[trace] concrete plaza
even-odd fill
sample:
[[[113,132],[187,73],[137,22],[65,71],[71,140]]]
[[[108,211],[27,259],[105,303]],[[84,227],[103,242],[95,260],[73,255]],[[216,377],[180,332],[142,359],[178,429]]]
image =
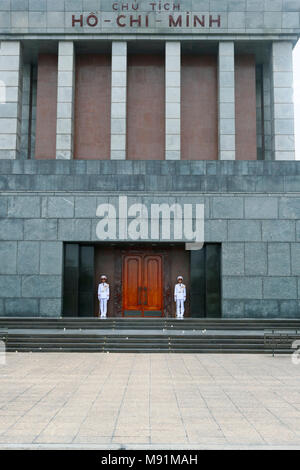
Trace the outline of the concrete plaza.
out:
[[[273,357],[266,355],[172,354],[36,353],[8,353],[6,365],[0,366],[0,448],[121,448],[183,449],[261,447],[277,446],[284,447],[300,447],[300,365],[294,365],[289,355]]]

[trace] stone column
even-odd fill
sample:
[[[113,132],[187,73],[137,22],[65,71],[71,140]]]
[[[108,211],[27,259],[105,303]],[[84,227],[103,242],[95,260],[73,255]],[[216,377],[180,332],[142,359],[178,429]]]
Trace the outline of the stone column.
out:
[[[271,122],[272,124],[271,107],[271,94],[270,71],[270,66],[269,61],[263,65],[263,92],[264,114],[264,160],[272,160],[272,127]]]
[[[272,122],[272,147],[274,160],[295,160],[294,119],[293,88],[293,62],[292,53],[293,47],[291,42],[277,41],[272,43],[271,62],[271,90],[273,119]]]
[[[75,53],[73,41],[59,41],[58,62],[58,72],[57,95],[57,120],[56,143],[56,159],[73,159],[73,145],[74,123],[74,105],[75,83]]]
[[[219,102],[218,122],[219,134],[219,160],[235,160],[235,83],[234,50],[234,42],[219,42],[218,86],[219,90],[218,96]]]
[[[32,103],[31,94],[32,68],[31,64],[23,64],[23,74],[22,97],[22,113],[21,136],[20,155],[20,159],[26,159],[30,158],[30,150],[31,144],[30,140],[31,128],[31,109]]]
[[[181,90],[181,43],[176,41],[177,42],[166,42],[165,49],[165,127],[165,160],[180,160],[181,152],[180,114]]]
[[[31,116],[31,130],[30,135],[31,133],[30,140],[30,153],[27,157],[33,159],[35,158],[35,154],[36,132],[36,122],[37,100],[37,66],[34,65],[32,68],[32,95],[31,99],[32,103]]]
[[[262,67],[256,65],[256,130],[257,152],[257,159],[262,161],[263,157],[263,151],[264,147],[263,136],[263,113],[262,109],[263,103],[263,88]]]
[[[22,102],[22,47],[20,41],[2,41],[0,44],[0,159],[15,159],[19,157],[21,134]]]
[[[112,41],[112,66],[111,89],[111,160],[126,160],[126,122],[127,88],[127,42]]]

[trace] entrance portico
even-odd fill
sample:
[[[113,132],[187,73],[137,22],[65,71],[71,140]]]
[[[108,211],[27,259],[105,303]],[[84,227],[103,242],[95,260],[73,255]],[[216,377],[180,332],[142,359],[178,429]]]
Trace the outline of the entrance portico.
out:
[[[110,287],[110,299],[108,303],[108,317],[175,317],[174,288],[178,274],[183,276],[187,289],[187,298],[185,306],[186,317],[221,317],[221,307],[220,248],[218,244],[207,244],[199,252],[187,251],[184,244],[144,243],[131,244],[127,243],[86,244],[66,243],[64,251],[64,273],[63,316],[93,317],[99,315],[99,305],[97,294],[100,277],[104,272],[107,276]]]

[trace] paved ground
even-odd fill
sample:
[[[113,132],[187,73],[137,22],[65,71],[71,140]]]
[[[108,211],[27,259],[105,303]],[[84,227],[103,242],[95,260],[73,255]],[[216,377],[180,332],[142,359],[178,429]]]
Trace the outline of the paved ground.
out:
[[[12,353],[7,356],[7,364],[0,367],[0,447],[26,445],[73,445],[115,447],[122,446],[164,448],[191,448],[241,446],[300,446],[300,365],[292,365],[291,356],[243,355],[198,354],[152,354],[56,353],[46,354]]]

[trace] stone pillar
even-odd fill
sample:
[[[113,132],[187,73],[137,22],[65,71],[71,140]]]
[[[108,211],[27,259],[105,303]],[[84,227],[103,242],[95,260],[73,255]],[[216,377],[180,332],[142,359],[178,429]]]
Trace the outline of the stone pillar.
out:
[[[270,66],[269,61],[263,65],[263,93],[264,115],[264,160],[272,160],[272,133],[271,98],[271,94],[270,71]]]
[[[126,160],[126,127],[127,87],[127,42],[112,41],[112,68],[111,91],[111,160]]]
[[[235,160],[235,82],[234,51],[234,42],[219,42],[218,75],[218,85],[219,91],[218,95],[219,99],[218,108],[219,148],[219,160]]]
[[[294,116],[293,91],[293,61],[292,54],[293,46],[291,42],[277,41],[272,43],[271,62],[271,86],[272,108],[273,117],[272,124],[272,147],[274,160],[295,160]]]
[[[31,94],[32,68],[31,64],[24,64],[23,69],[23,74],[22,97],[22,115],[21,136],[20,155],[20,159],[26,159],[30,158],[31,148],[30,136],[31,134],[31,109],[32,103]]]
[[[180,160],[181,152],[180,112],[181,90],[181,43],[176,41],[177,42],[166,42],[165,49],[165,118],[165,160]]]
[[[31,128],[30,149],[30,155],[27,157],[34,159],[35,157],[36,132],[36,122],[37,100],[37,66],[33,66],[32,69],[32,100],[31,121]]]
[[[257,152],[257,159],[262,161],[263,157],[263,151],[264,147],[263,136],[263,109],[262,111],[263,104],[263,89],[262,66],[256,66],[256,130]]]
[[[74,122],[74,105],[75,83],[75,53],[73,41],[59,41],[58,62],[58,73],[57,96],[57,120],[56,143],[56,159],[73,159],[73,144]]]
[[[22,47],[20,41],[2,41],[0,44],[0,159],[15,159],[19,157],[21,134],[22,102]]]

